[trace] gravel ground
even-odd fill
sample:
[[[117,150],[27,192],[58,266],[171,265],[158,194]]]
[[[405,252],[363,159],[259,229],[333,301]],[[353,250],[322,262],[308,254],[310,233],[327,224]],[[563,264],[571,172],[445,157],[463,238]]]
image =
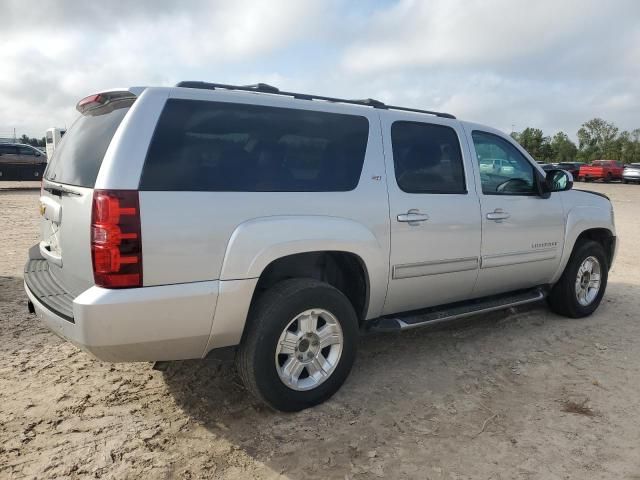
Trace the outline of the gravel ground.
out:
[[[37,184],[8,189],[8,181],[0,185],[0,478],[277,478],[568,479],[640,479],[640,350],[639,343],[640,253],[633,239],[640,238],[640,185],[588,185],[611,196],[615,204],[620,247],[604,301],[594,316],[577,321],[550,314],[543,304],[496,313],[442,326],[400,333],[362,337],[355,369],[342,389],[327,404],[296,414],[274,413],[254,401],[242,388],[231,364],[214,360],[174,362],[165,372],[154,371],[149,364],[103,364],[56,337],[27,314],[21,274],[27,250],[37,240]]]

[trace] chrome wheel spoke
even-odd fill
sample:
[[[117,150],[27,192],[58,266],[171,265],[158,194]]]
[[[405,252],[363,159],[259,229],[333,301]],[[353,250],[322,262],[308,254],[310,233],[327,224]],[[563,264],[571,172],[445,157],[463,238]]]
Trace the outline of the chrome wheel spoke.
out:
[[[305,333],[311,333],[316,331],[317,327],[318,315],[314,311],[310,311],[306,316],[299,318],[298,322],[299,324],[299,331]]]
[[[310,376],[315,378],[318,376],[322,377],[326,377],[331,367],[325,358],[322,353],[318,353],[313,359],[306,367],[308,372]]]
[[[335,325],[325,324],[317,333],[319,338],[320,344],[320,349],[323,349],[329,346],[340,343],[342,339],[341,334],[338,330]]]
[[[299,337],[294,333],[289,331],[285,331],[284,338],[280,340],[278,353],[282,354],[293,355],[296,349]]]
[[[298,383],[299,377],[305,367],[305,365],[301,362],[294,356],[291,356],[285,363],[282,369],[284,374],[288,379],[291,384],[294,385]]]

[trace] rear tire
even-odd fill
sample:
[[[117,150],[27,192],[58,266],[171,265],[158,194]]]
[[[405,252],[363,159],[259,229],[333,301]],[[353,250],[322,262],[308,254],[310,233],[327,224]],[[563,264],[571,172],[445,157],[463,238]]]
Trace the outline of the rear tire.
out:
[[[297,411],[319,404],[330,398],[346,380],[355,359],[358,333],[358,321],[353,306],[343,293],[330,285],[313,279],[299,278],[282,281],[270,288],[257,299],[250,312],[244,336],[236,358],[237,369],[246,387],[253,395],[275,409],[283,411]]]
[[[591,240],[584,240],[575,246],[568,263],[560,279],[553,287],[548,298],[548,303],[552,311],[561,315],[573,318],[581,318],[592,314],[598,307],[605,292],[608,278],[608,270],[609,266],[605,252],[601,244]],[[595,286],[596,279],[598,283],[596,291]]]

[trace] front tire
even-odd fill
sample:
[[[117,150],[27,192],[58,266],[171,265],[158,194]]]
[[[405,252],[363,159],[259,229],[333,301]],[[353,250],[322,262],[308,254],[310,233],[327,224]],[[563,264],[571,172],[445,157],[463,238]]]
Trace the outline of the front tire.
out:
[[[358,320],[352,305],[343,293],[330,285],[313,279],[298,279],[284,280],[270,288],[257,299],[250,312],[243,340],[239,348],[236,360],[237,369],[247,389],[255,396],[275,409],[283,411],[297,411],[322,403],[333,395],[346,380],[355,359],[358,333]]]
[[[573,318],[581,318],[592,314],[598,307],[605,292],[608,278],[608,261],[602,245],[592,240],[584,240],[575,246],[568,263],[559,281],[554,285],[548,298],[548,302],[551,309],[558,314]]]

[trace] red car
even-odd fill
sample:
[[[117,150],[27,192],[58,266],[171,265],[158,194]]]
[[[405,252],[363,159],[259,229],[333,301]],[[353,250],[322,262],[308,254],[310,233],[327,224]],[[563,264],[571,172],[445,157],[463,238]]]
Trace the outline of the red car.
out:
[[[595,160],[589,165],[584,165],[580,167],[578,179],[586,182],[601,179],[607,182],[614,180],[622,180],[622,176],[624,168],[622,163],[614,160]]]

